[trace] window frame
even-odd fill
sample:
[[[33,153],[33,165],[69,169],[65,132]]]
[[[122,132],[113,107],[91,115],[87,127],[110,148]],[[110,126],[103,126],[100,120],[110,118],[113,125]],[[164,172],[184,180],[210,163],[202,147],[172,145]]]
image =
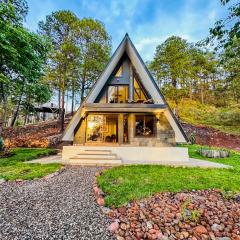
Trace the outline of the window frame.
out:
[[[107,86],[106,97],[106,103],[111,103],[108,101],[109,95],[109,87],[113,87],[117,89],[117,96],[119,93],[119,87],[124,87],[128,89],[126,91],[127,97],[126,101],[128,102],[124,102],[125,103],[129,102],[128,101],[129,99],[129,85],[127,84],[111,84]],[[120,103],[118,98],[117,97],[117,102],[113,102],[113,104],[116,103]]]
[[[157,136],[157,128],[156,130],[157,126],[156,125],[157,121],[156,116],[152,114],[136,114],[135,117],[135,122],[134,137],[139,138],[153,138]],[[137,117],[138,117],[141,116],[144,118],[144,122],[145,122],[145,118],[146,116],[150,116],[153,117],[153,133],[150,135],[137,135],[136,127]]]
[[[133,99],[134,101],[138,101],[140,99],[136,100],[138,99],[135,99],[135,94],[137,94],[138,96],[137,92],[135,93],[135,90],[140,90],[141,96],[143,95],[146,101],[147,100],[149,99],[148,93],[147,95],[146,91],[140,81],[135,73],[134,72],[133,81]],[[136,81],[139,87],[137,88],[135,88],[135,81]]]

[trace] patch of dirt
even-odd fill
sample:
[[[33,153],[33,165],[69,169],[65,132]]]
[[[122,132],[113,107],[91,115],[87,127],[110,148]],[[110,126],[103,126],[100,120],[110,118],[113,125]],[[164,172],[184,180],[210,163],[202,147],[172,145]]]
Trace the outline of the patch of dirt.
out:
[[[196,144],[211,146],[218,147],[223,147],[232,149],[240,151],[240,136],[224,133],[220,131],[213,128],[200,125],[196,126],[189,124],[183,123],[182,125],[185,131],[188,136],[192,134],[196,137]]]
[[[62,134],[60,130],[60,125],[59,121],[56,121],[50,120],[48,121],[36,124],[31,124],[23,126],[13,127],[4,128],[2,131],[1,136],[2,136],[7,147],[61,147],[61,140]],[[65,128],[66,126],[70,120],[70,118],[66,118],[65,121]]]

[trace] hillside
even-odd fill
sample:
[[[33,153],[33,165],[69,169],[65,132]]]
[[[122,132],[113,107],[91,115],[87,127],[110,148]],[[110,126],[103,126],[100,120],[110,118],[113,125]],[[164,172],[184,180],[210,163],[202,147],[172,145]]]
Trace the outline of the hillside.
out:
[[[8,144],[13,147],[48,147],[46,146],[61,148],[62,145],[61,140],[61,136],[59,123],[56,121],[50,121],[32,125],[20,126],[12,128],[7,128],[2,131],[2,136]],[[240,135],[236,135],[223,132],[211,127],[201,124],[196,124],[182,123],[184,129],[188,136],[193,135],[195,136],[197,144],[204,145],[221,147],[225,147],[233,149],[240,151]],[[70,118],[66,118],[65,125],[69,122]]]
[[[169,105],[170,105],[172,109],[176,109],[178,115],[182,122],[196,126],[206,126],[220,131],[229,134],[240,135],[240,106],[236,104],[228,107],[218,107],[208,104],[201,104],[200,102],[187,99],[182,99],[179,103],[177,107],[173,102],[169,101]]]
[[[61,137],[62,135],[60,131],[60,124],[58,121],[54,120],[49,120],[49,121],[38,123],[40,124],[31,124],[23,126],[19,126],[12,128],[10,127],[3,129],[1,136],[2,136],[8,146],[13,147],[60,147],[61,145]],[[65,122],[65,126],[66,126],[70,119],[66,117]]]

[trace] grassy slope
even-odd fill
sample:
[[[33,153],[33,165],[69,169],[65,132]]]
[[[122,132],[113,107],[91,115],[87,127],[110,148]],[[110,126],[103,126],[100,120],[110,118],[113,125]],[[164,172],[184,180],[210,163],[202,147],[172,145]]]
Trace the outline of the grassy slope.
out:
[[[183,190],[201,189],[216,188],[224,190],[236,191],[240,191],[240,153],[232,153],[231,158],[227,159],[215,160],[217,162],[225,163],[234,166],[234,169],[211,169],[172,167],[153,165],[155,166],[146,165],[124,166],[110,169],[106,171],[97,179],[100,186],[107,195],[105,199],[107,205],[119,206],[129,201],[146,197],[157,192],[168,191],[175,192]],[[196,157],[200,158],[196,152],[195,152],[199,146],[195,145],[193,146],[189,146],[189,153],[191,157]]]
[[[7,180],[22,179],[28,179],[39,178],[56,171],[62,166],[59,164],[44,164],[44,165],[33,163],[35,164],[29,163],[25,163],[25,161],[28,161],[39,157],[57,153],[56,152],[56,151],[52,149],[41,149],[21,148],[17,148],[12,151],[16,154],[12,156],[7,158],[0,158],[0,179],[3,178]]]
[[[179,103],[178,108],[178,113],[180,118],[183,122],[188,123],[194,125],[203,125],[211,127],[226,133],[240,135],[240,113],[239,106],[234,106],[226,108],[217,108],[212,105],[202,104],[196,101],[192,101],[188,99],[184,99]],[[175,109],[176,105],[173,102],[169,101],[170,106]]]

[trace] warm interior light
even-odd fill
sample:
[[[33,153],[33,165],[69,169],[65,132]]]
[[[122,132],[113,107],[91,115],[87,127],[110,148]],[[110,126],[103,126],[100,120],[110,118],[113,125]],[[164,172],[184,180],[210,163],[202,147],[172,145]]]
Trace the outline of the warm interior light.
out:
[[[88,127],[89,129],[93,129],[95,126],[95,122],[91,121],[89,122],[88,123]]]

